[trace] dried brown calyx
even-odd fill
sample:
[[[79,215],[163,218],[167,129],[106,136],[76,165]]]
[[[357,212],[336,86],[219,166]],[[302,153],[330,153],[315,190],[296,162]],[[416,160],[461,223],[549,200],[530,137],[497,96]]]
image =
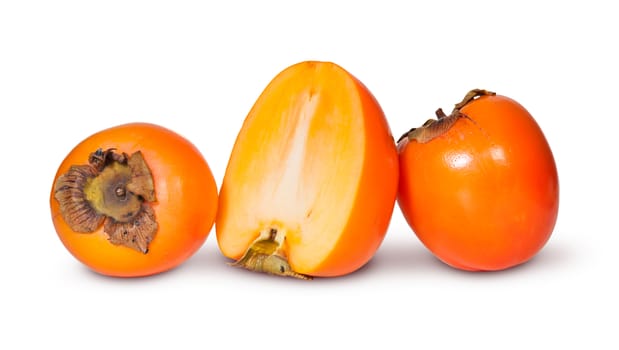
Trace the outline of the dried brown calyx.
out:
[[[129,156],[125,153],[117,153],[112,149],[105,150],[99,149],[89,155],[88,164],[72,165],[67,173],[59,176],[54,187],[54,197],[58,201],[63,218],[73,231],[80,233],[92,233],[102,225],[112,244],[125,246],[146,254],[158,228],[154,211],[149,203],[156,201],[154,186],[152,175],[140,151],[135,152]]]
[[[458,119],[465,118],[475,123],[472,119],[460,111],[463,107],[479,97],[488,95],[489,97],[496,94],[493,92],[481,89],[473,89],[466,94],[462,101],[456,104],[450,115],[446,115],[440,107],[436,112],[437,119],[429,119],[420,127],[414,128],[405,133],[398,139],[398,143],[405,139],[414,140],[420,143],[426,143],[448,131],[455,123]]]

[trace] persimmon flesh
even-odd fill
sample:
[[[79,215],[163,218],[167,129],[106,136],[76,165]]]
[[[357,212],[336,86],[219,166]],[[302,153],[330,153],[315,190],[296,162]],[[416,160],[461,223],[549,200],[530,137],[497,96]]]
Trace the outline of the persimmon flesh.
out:
[[[258,271],[298,277],[311,276],[339,276],[355,271],[370,260],[385,236],[394,206],[397,189],[398,169],[397,150],[384,114],[375,98],[361,82],[340,66],[329,62],[306,61],[289,67],[276,76],[265,89],[247,116],[237,138],[222,182],[216,228],[219,247],[225,256],[238,261],[234,264]]]

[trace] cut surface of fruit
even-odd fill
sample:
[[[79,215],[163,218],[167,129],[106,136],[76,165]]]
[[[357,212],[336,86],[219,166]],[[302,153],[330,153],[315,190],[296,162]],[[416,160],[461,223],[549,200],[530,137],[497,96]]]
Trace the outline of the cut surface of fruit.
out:
[[[277,243],[279,255],[287,260],[296,272],[315,275],[339,275],[357,269],[370,259],[384,236],[394,205],[397,186],[397,159],[394,142],[383,114],[377,102],[362,84],[341,67],[329,62],[304,62],[285,69],[269,84],[248,115],[238,136],[223,180],[220,197],[220,209],[216,225],[219,246],[225,256],[239,260],[255,242],[271,239]]]

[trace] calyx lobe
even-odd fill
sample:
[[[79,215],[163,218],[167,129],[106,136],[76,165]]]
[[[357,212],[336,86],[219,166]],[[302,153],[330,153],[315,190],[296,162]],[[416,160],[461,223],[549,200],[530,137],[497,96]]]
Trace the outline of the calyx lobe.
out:
[[[398,144],[405,139],[412,141],[413,140],[420,143],[426,143],[446,133],[459,119],[464,118],[469,120],[475,124],[475,121],[460,111],[463,107],[482,96],[493,96],[496,94],[491,91],[480,89],[473,89],[466,94],[462,101],[456,104],[450,115],[446,115],[440,107],[436,112],[437,119],[428,119],[422,126],[409,130],[398,139]]]
[[[99,149],[89,155],[88,164],[72,165],[66,174],[60,175],[54,186],[54,197],[58,201],[62,217],[72,230],[79,233],[92,233],[102,225],[110,243],[125,246],[146,254],[150,243],[156,234],[158,226],[154,211],[149,203],[157,201],[151,172],[139,150],[129,156],[125,153],[117,153],[112,149],[105,150]]]

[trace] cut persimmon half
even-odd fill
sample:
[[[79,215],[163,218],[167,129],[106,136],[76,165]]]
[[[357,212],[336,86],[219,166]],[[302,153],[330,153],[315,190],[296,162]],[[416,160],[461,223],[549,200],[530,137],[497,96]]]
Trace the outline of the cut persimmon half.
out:
[[[306,61],[288,67],[274,78],[259,97],[247,116],[235,142],[221,186],[216,227],[217,242],[223,255],[235,261],[232,265],[271,274],[304,278],[347,275],[365,265],[373,256],[385,237],[394,208],[398,182],[398,161],[395,143],[385,116],[377,100],[361,82],[341,67],[331,62]]]

